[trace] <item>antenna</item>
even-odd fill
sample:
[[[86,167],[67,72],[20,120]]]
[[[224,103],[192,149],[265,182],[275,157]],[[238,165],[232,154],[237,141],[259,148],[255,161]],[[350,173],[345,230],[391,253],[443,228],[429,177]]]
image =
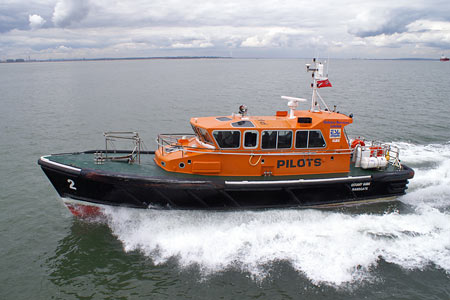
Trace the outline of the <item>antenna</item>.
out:
[[[323,87],[332,85],[329,82],[327,77],[323,73],[323,69],[324,67],[322,63],[317,61],[314,57],[311,64],[306,64],[307,72],[312,72],[313,83],[311,85],[313,91],[311,103],[311,107],[310,111],[315,112],[320,112],[321,110],[320,106],[317,100],[318,97],[324,106],[326,111],[330,112],[329,108],[323,99],[318,92],[317,89]],[[324,83],[328,83],[326,85],[322,85]],[[318,86],[318,81],[321,85]]]
[[[326,77],[330,76],[327,74],[329,74],[328,70],[329,72],[330,59],[329,54],[328,52],[328,57],[326,62],[327,66]]]
[[[282,99],[293,101],[302,102],[306,102],[307,100],[303,98],[299,98],[287,96],[281,96]]]
[[[289,118],[291,119],[295,118],[294,112],[297,107],[299,102],[304,102],[308,101],[306,99],[293,97],[287,96],[281,96],[282,99],[289,100],[288,105],[289,109],[290,107]]]

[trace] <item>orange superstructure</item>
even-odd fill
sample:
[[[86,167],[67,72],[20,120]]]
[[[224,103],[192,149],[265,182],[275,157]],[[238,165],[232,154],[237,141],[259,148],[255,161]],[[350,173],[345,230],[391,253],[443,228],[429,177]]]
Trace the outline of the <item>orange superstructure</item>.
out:
[[[156,163],[164,169],[171,172],[226,176],[253,176],[270,175],[277,176],[284,175],[344,173],[349,171],[351,151],[344,129],[345,126],[352,123],[352,118],[336,112],[324,111],[294,111],[292,116],[286,111],[278,111],[275,116],[246,116],[242,114],[223,117],[214,117],[192,118],[190,122],[196,135],[190,136],[170,136],[175,139],[163,145],[162,140],[169,136],[160,135],[160,146],[156,152],[155,159]]]

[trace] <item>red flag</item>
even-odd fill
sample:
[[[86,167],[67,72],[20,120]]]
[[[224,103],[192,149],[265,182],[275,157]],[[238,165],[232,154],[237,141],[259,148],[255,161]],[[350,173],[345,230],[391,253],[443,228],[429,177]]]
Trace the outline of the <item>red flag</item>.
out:
[[[333,87],[332,86],[328,79],[324,79],[326,80],[318,80],[317,83],[317,88],[329,87]]]

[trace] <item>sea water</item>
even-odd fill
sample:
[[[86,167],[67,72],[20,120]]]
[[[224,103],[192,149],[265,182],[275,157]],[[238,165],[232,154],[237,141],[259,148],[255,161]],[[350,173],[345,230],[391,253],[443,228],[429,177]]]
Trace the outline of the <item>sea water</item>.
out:
[[[331,61],[329,72],[333,87],[319,90],[329,106],[347,114],[354,113],[354,123],[346,128],[351,137],[364,136],[399,146],[401,162],[416,170],[406,195],[391,202],[329,209],[290,209],[220,212],[142,210],[122,208],[105,208],[106,220],[79,220],[71,216],[36,162],[41,155],[101,148],[104,144],[102,133],[109,130],[136,130],[142,136],[149,150],[155,149],[154,139],[158,133],[190,132],[189,119],[196,116],[227,115],[237,111],[239,105],[245,103],[251,115],[273,114],[274,110],[287,110],[286,103],[279,96],[310,97],[309,75],[304,69],[305,60],[258,60],[220,59],[181,60],[161,60],[0,64],[0,127],[1,153],[0,268],[0,294],[2,299],[142,299],[219,299],[352,299],[449,299],[450,294],[450,142],[448,114],[450,110],[450,85],[444,82],[450,76],[450,64],[433,61],[386,61],[340,60]]]

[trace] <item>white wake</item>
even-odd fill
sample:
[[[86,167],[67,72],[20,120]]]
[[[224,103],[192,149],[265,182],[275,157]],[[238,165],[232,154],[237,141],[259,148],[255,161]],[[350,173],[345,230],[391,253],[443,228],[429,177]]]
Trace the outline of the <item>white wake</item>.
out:
[[[357,213],[339,210],[294,209],[282,210],[227,212],[138,210],[122,208],[107,208],[108,223],[114,233],[123,244],[125,251],[139,250],[156,264],[164,264],[170,259],[176,258],[181,268],[196,266],[203,275],[207,276],[233,268],[249,273],[257,279],[265,278],[274,262],[285,261],[315,284],[339,285],[369,280],[375,276],[371,270],[376,267],[381,259],[406,269],[440,268],[450,275],[450,145],[416,145],[404,143],[396,143],[401,149],[402,162],[414,168],[416,172],[407,194],[399,199],[412,208],[407,212],[386,212],[377,213],[361,210]]]

